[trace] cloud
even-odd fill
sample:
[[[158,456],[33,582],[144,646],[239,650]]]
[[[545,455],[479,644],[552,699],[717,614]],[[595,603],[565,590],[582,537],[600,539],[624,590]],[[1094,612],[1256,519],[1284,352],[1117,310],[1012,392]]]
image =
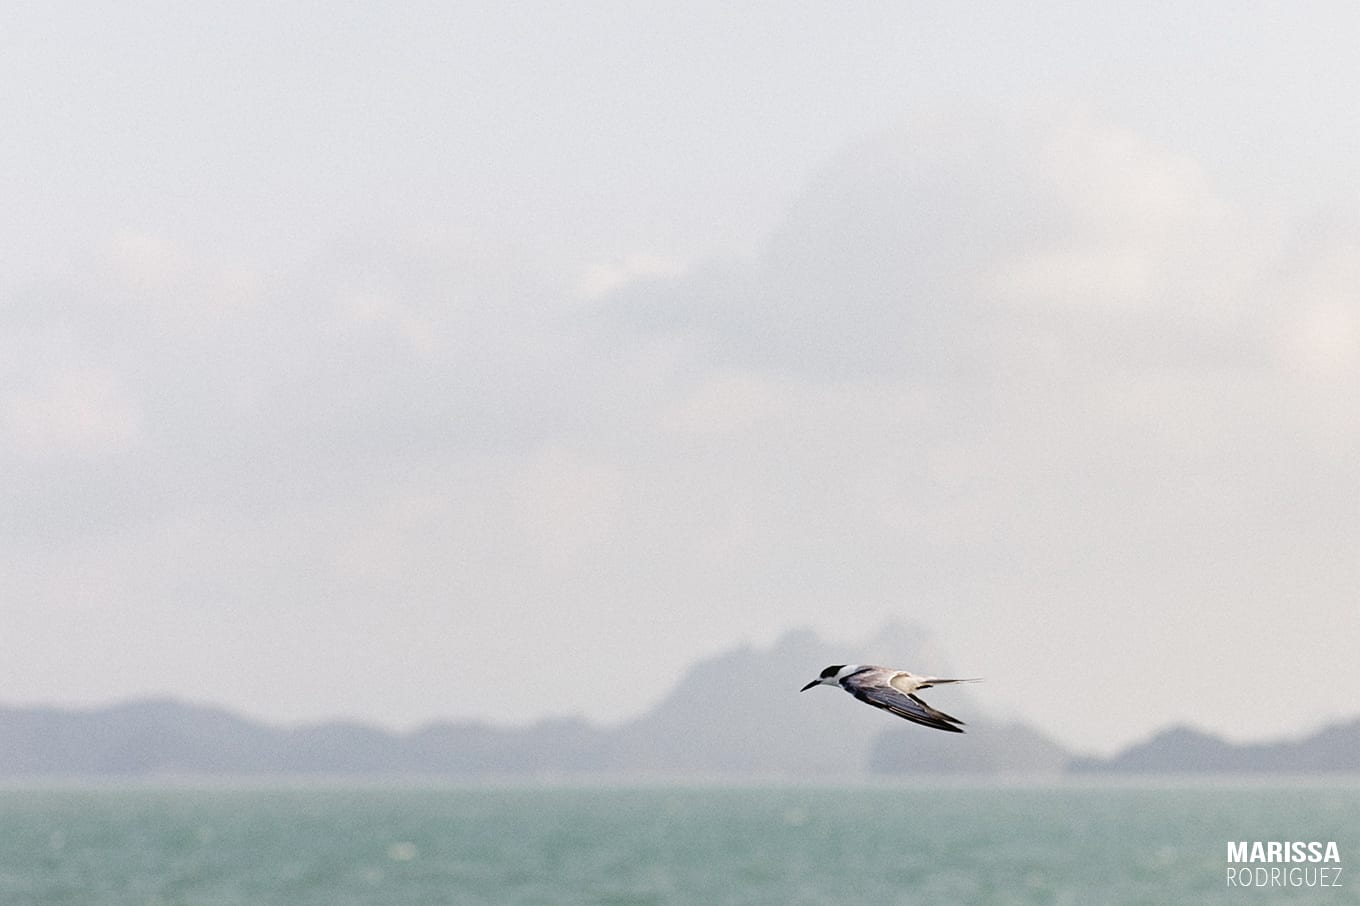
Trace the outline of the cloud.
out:
[[[539,658],[559,669],[588,641],[604,660],[660,671],[740,637],[768,638],[794,624],[831,625],[913,615],[1020,679],[1035,660],[1099,674],[1167,656],[1168,645],[1236,646],[1230,673],[1269,653],[1268,636],[1295,642],[1350,608],[1357,472],[1356,228],[1342,217],[1327,226],[1229,194],[1195,159],[1085,113],[1051,109],[918,119],[849,147],[814,172],[756,255],[703,259],[665,253],[586,256],[553,269],[533,250],[435,230],[384,238],[354,237],[283,263],[231,260],[153,229],[123,229],[94,244],[78,273],[0,309],[6,388],[0,396],[4,573],[18,598],[68,614],[138,614],[144,654],[164,635],[215,653],[213,683],[235,684],[232,652],[264,652],[251,694],[261,703],[317,664],[367,663],[365,676],[341,676],[328,706],[408,700],[407,713],[571,713],[595,707],[588,679],[511,691],[482,668],[496,658]],[[1106,701],[1056,700],[1046,718],[1124,734]],[[1119,650],[1069,650],[1061,625],[1084,640],[1120,633]],[[138,661],[168,688],[189,674],[145,656]],[[1282,593],[1315,602],[1285,620],[1271,604]],[[419,691],[401,687],[411,650],[421,650]],[[637,706],[660,688],[623,693],[604,708]],[[326,652],[300,652],[291,642],[320,632]],[[299,690],[299,710],[315,709],[315,690]],[[1259,636],[1230,619],[1247,612]],[[665,635],[664,652],[637,645]]]
[[[523,469],[514,486],[514,509],[525,539],[543,564],[552,570],[570,569],[584,561],[598,559],[605,548],[616,540],[621,502],[625,495],[622,477],[601,463],[584,457],[578,452],[554,444],[537,451]]]
[[[116,273],[135,293],[157,293],[167,290],[183,278],[183,270],[186,265],[180,250],[168,237],[124,231],[113,236],[109,243],[109,259]]]
[[[758,260],[698,269],[669,288],[622,292],[613,300],[612,313],[623,325],[689,338],[695,353],[714,364],[835,377],[872,374],[994,381],[1068,339],[1084,348],[1173,325],[1177,344],[1211,342],[1208,335],[1235,316],[1231,310],[1266,239],[1231,215],[1197,163],[1080,113],[1043,111],[1026,115],[925,119],[864,141],[834,158],[813,176]],[[1196,337],[1194,319],[1211,319]],[[1114,349],[1116,359],[1135,351]]]
[[[24,387],[10,389],[0,405],[11,448],[26,460],[66,459],[97,460],[129,451],[141,440],[143,417],[137,402],[129,397],[115,376],[97,370],[60,370]]]
[[[674,258],[652,254],[635,254],[616,262],[592,264],[585,269],[578,283],[578,293],[586,299],[597,299],[614,293],[634,281],[658,278],[674,278],[683,273],[686,267]]]
[[[1131,671],[1163,638],[1149,623],[1178,626],[1186,645],[1267,655],[1251,625],[1297,640],[1344,617],[1346,576],[1356,578],[1360,370],[1357,231],[1344,221],[1319,230],[1310,211],[1260,212],[1261,199],[1229,197],[1196,162],[1127,130],[1063,111],[1042,117],[985,117],[910,125],[855,145],[814,174],[761,256],[709,263],[672,280],[622,288],[599,307],[620,343],[667,340],[679,356],[653,426],[675,439],[639,483],[670,490],[654,519],[680,538],[711,539],[707,546],[674,545],[718,576],[757,607],[816,620],[830,600],[853,612],[946,605],[945,621],[977,634],[999,619],[1041,654],[1076,669],[1104,670],[1031,629],[1043,624],[1081,627],[1101,613],[1136,640],[1112,658]],[[1291,623],[1271,607],[1281,593],[1301,602]],[[1297,669],[1335,662],[1334,644]],[[712,538],[732,546],[730,558],[715,557]]]
[[[1290,251],[1277,266],[1277,276],[1269,289],[1277,295],[1280,307],[1273,314],[1280,348],[1286,367],[1295,368],[1301,377],[1326,383],[1349,382],[1354,390],[1353,379],[1360,369],[1360,306],[1355,289],[1360,279],[1360,222],[1321,225],[1307,233],[1300,232]]]

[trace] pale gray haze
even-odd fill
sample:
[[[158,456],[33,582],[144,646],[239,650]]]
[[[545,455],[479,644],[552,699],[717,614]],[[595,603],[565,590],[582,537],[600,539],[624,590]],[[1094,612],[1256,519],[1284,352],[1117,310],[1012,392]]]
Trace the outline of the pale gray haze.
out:
[[[1180,721],[1241,741],[1287,737],[1360,712],[1360,13],[1356,3],[689,3],[6,3],[0,21],[0,703],[86,705],[164,694],[282,722],[345,716],[400,729],[438,718],[522,724],[553,715],[619,722],[656,703],[694,660],[806,626],[842,645],[753,699],[761,709],[812,707],[797,687],[829,663],[861,662],[855,643],[891,620],[930,627],[945,662],[897,667],[986,678],[971,694],[982,713],[1020,717],[1078,751],[1105,752]]]

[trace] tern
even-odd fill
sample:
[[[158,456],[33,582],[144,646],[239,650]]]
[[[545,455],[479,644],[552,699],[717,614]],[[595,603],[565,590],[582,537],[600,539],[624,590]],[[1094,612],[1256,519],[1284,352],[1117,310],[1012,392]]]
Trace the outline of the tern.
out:
[[[822,670],[818,678],[804,686],[800,691],[806,691],[818,685],[839,686],[862,702],[888,711],[907,720],[940,730],[962,733],[963,722],[931,707],[914,694],[918,690],[926,689],[937,685],[980,681],[976,679],[950,679],[915,675],[910,672],[872,665],[831,665]]]

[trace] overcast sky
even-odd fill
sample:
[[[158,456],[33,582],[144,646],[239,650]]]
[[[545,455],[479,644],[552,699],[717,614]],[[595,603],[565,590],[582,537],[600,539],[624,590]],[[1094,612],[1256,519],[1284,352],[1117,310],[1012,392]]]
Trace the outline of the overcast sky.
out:
[[[7,3],[0,23],[0,703],[93,704],[164,693],[283,722],[345,716],[402,728],[442,717],[518,724],[555,714],[618,722],[656,702],[694,659],[810,626],[839,645],[828,660],[856,661],[855,643],[891,619],[928,625],[954,669],[988,678],[977,699],[1085,750],[1108,751],[1176,721],[1246,740],[1301,733],[1360,709],[1360,9],[1353,2],[1281,4],[688,3]]]

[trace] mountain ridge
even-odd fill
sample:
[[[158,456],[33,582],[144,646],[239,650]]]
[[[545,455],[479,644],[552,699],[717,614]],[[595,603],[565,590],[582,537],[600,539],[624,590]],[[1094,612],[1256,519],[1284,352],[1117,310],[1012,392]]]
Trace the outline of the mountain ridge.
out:
[[[479,721],[435,721],[401,733],[350,720],[328,720],[281,726],[258,721],[224,708],[157,696],[90,708],[0,707],[0,778],[210,776],[435,776],[461,778],[518,777],[686,777],[824,779],[943,774],[1044,777],[1077,774],[1248,773],[1360,772],[1360,719],[1332,724],[1301,740],[1238,745],[1189,727],[1171,727],[1106,759],[1073,754],[1035,727],[991,718],[968,689],[941,689],[945,709],[968,718],[968,734],[937,734],[826,693],[796,694],[814,671],[843,659],[844,646],[830,644],[809,630],[792,630],[767,647],[739,646],[696,661],[648,712],[608,728],[575,717],[546,719],[525,727],[502,727]],[[890,624],[855,649],[867,661],[937,665],[939,673],[950,669],[927,630],[911,624]],[[787,700],[771,692],[787,690]]]
[[[1066,769],[1073,774],[1109,773],[1130,774],[1217,774],[1360,773],[1360,717],[1350,720],[1331,723],[1300,739],[1249,743],[1232,743],[1216,735],[1183,725],[1168,727],[1108,758],[1076,757],[1069,762]]]

